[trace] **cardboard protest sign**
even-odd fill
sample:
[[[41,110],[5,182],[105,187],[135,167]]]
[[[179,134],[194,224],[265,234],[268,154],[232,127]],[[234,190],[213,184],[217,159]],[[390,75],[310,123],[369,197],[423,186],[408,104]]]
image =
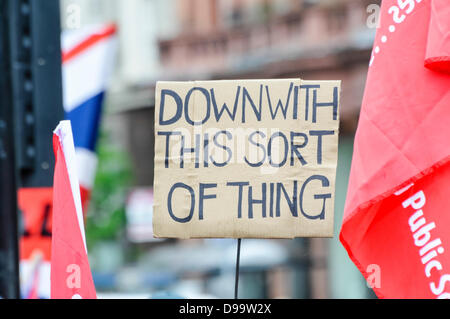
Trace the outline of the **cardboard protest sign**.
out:
[[[306,81],[299,79],[278,79],[274,80],[245,80],[178,82],[158,82],[156,88],[155,119],[155,154],[154,215],[153,224],[155,237],[176,238],[261,238],[333,237],[334,194],[337,159],[339,119],[340,81]]]

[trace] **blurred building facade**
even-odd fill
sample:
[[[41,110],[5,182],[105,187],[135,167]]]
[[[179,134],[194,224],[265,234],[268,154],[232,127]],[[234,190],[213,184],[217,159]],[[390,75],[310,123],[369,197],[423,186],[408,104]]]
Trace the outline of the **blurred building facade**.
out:
[[[381,1],[368,0],[130,0],[61,0],[61,13],[64,27],[69,28],[73,12],[79,10],[80,26],[113,21],[119,26],[119,60],[107,101],[104,129],[109,130],[117,142],[130,154],[133,163],[136,187],[151,187],[153,183],[154,131],[154,88],[157,80],[191,80],[272,78],[335,79],[342,80],[341,118],[341,133],[337,177],[335,212],[335,239],[299,239],[291,241],[277,241],[272,251],[280,250],[286,254],[270,264],[270,252],[266,253],[270,265],[260,266],[250,261],[243,264],[242,297],[343,298],[364,298],[373,296],[338,240],[344,206],[352,154],[353,140],[364,90],[366,76],[375,30],[368,27],[368,5]],[[215,258],[220,259],[213,251],[226,251],[233,246],[231,241],[224,241],[227,245],[212,241],[170,242],[152,244],[147,262],[150,270],[154,265],[153,257],[173,261],[174,255],[192,256],[198,248]],[[232,274],[217,276],[217,268],[211,260],[211,267],[194,273],[184,270],[187,278],[206,282],[200,290],[210,294],[218,290],[213,286],[229,285]],[[255,248],[256,259],[261,253]]]

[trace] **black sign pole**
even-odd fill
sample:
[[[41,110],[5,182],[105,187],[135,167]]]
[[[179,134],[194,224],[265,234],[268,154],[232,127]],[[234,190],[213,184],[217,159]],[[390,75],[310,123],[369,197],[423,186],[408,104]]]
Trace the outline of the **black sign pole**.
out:
[[[239,280],[240,262],[240,257],[241,241],[242,241],[240,237],[237,241],[237,252],[236,261],[235,280],[235,292],[234,299],[238,299],[238,292]]]
[[[15,299],[20,298],[19,271],[18,258],[18,235],[17,202],[16,174],[14,138],[13,111],[11,80],[11,69],[9,53],[10,52],[9,41],[9,28],[8,5],[9,1],[0,0],[0,108],[0,298]]]

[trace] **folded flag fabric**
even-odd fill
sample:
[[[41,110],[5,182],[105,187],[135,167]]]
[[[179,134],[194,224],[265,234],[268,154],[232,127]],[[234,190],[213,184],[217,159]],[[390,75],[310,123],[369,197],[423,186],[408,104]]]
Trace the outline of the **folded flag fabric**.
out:
[[[450,73],[450,33],[449,29],[450,19],[450,5],[448,1],[444,0],[435,0],[431,2],[430,21],[427,44],[425,66],[433,70]]]
[[[62,121],[53,133],[53,144],[55,156],[55,167],[53,191],[53,224],[51,266],[51,299],[96,299],[96,293],[88,260],[80,192],[78,180],[74,144],[70,121]]]
[[[351,258],[380,298],[450,298],[450,210],[450,111],[450,65],[450,2],[446,0],[399,1],[384,0],[381,7],[381,25],[376,34],[359,122],[357,131],[343,222],[339,238]]]
[[[63,104],[66,115],[66,119],[71,121],[73,130],[79,176],[83,206],[85,209],[94,181],[97,164],[97,157],[95,151],[102,111],[102,106],[106,90],[110,81],[114,65],[114,61],[117,45],[116,26],[112,24],[87,27],[75,30],[68,30],[63,32],[62,37],[63,87]]]

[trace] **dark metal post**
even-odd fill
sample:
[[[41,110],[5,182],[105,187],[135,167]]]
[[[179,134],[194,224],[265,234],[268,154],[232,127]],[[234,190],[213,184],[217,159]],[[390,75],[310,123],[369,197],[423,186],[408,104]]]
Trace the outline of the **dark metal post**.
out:
[[[11,299],[20,299],[18,255],[18,238],[16,174],[14,144],[13,106],[11,92],[11,74],[9,38],[9,2],[5,0],[0,0],[0,297]]]

